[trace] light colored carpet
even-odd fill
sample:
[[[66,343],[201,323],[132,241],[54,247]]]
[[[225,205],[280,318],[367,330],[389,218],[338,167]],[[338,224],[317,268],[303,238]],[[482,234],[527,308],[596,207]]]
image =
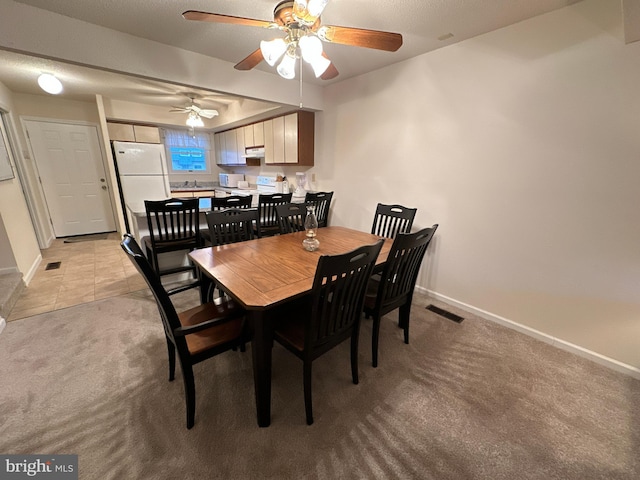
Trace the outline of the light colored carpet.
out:
[[[639,479],[640,475],[640,382],[518,333],[456,310],[467,319],[460,326],[424,309],[430,301],[417,296],[412,313],[411,345],[404,345],[395,312],[383,321],[379,369],[370,366],[370,322],[364,319],[360,347],[360,385],[354,386],[350,379],[348,342],[314,362],[314,426],[305,425],[301,362],[276,344],[273,354],[272,426],[261,430],[256,423],[250,352],[228,352],[195,367],[197,398],[195,427],[186,431],[183,386],[179,372],[175,382],[167,382],[167,353],[156,306],[144,292],[89,303],[9,323],[0,337],[0,452],[6,454],[79,454],[80,479],[357,479]],[[188,291],[179,301],[181,309],[193,301]]]

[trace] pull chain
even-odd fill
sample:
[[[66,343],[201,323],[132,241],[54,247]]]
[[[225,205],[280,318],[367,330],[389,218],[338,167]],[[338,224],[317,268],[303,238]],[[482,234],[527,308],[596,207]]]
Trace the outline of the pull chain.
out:
[[[302,59],[300,56],[299,67],[300,88],[299,95],[299,107],[303,109],[303,70]]]

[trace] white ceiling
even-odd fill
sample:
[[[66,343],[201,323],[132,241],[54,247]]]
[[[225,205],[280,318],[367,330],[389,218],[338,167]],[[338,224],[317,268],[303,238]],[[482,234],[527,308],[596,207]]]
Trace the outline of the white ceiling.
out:
[[[341,73],[333,82],[368,72],[574,3],[578,0],[330,0],[322,17],[323,24],[381,30],[402,33],[404,44],[397,52],[385,52],[364,48],[325,43],[325,51]],[[256,49],[260,40],[274,38],[274,31],[256,27],[188,21],[180,15],[184,10],[198,10],[270,21],[277,0],[158,0],[151,1],[129,0],[16,0],[21,3],[140,37],[230,62],[229,68]],[[203,108],[215,108],[234,100],[232,96],[131,77],[0,50],[0,81],[14,92],[41,94],[33,79],[33,71],[69,69],[76,81],[65,86],[65,96],[77,99],[86,99],[98,93],[108,97],[161,105],[183,104],[187,102],[187,92],[193,92],[203,98]],[[305,80],[317,84],[329,84],[306,75]],[[257,69],[277,74],[263,62]]]

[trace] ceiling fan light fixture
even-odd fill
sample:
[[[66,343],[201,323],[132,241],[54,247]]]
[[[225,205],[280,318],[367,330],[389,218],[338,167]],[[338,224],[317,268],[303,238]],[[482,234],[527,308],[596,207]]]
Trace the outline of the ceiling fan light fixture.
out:
[[[310,63],[316,58],[322,56],[323,48],[321,40],[315,35],[303,35],[299,41],[299,45],[303,59],[309,63]]]
[[[55,95],[60,94],[63,90],[62,84],[58,78],[51,74],[46,73],[39,75],[38,82],[39,86],[46,92]]]
[[[307,62],[311,65],[314,72],[316,78],[320,77],[327,69],[331,63],[329,59],[319,54],[318,56]]]
[[[287,44],[283,38],[279,38],[269,41],[260,41],[260,49],[265,60],[270,66],[274,66],[278,59],[283,55],[287,48]]]
[[[188,116],[186,121],[186,125],[192,128],[195,127],[203,127],[204,123],[201,117],[195,112],[190,112]]]
[[[293,16],[301,23],[308,26],[314,24],[321,14],[328,2],[328,0],[295,0],[293,4]]]
[[[286,79],[291,79],[295,78],[295,68],[296,60],[295,55],[291,55],[290,51],[287,51],[282,60],[276,69],[279,75]]]

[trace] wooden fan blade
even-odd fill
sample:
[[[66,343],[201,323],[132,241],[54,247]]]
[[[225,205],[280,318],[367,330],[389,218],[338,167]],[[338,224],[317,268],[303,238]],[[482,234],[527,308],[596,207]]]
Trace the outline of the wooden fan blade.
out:
[[[328,42],[362,47],[376,49],[393,52],[398,50],[403,42],[401,34],[374,30],[369,30],[349,27],[333,26],[325,26],[318,28],[318,36]]]
[[[264,27],[269,27],[273,22],[261,20],[219,14],[190,10],[187,11],[183,12],[182,16],[188,20],[204,21],[216,23],[223,23],[251,26]]]
[[[257,66],[264,58],[262,52],[260,48],[259,48],[253,52],[244,59],[234,66],[235,69],[240,70],[249,70]]]
[[[329,65],[325,71],[320,77],[323,80],[329,80],[335,78],[339,73],[333,62],[329,64]],[[322,56],[328,59],[328,57],[325,52],[322,52]]]

